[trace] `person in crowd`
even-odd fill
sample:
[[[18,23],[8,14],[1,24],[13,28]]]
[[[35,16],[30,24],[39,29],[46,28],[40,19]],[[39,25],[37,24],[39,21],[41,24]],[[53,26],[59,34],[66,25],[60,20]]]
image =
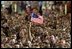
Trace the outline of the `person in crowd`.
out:
[[[30,14],[31,16],[32,11],[31,6],[27,5],[29,6],[26,6],[26,11],[25,9],[26,15],[25,20],[30,21],[31,17]]]
[[[39,1],[39,12],[41,16],[42,14],[42,1]]]
[[[16,1],[12,3],[12,13],[18,12],[18,6]]]

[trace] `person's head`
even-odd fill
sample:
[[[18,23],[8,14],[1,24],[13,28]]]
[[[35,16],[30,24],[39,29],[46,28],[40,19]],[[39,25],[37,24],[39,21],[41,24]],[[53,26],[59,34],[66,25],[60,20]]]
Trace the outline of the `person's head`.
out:
[[[31,6],[26,6],[26,12],[30,13],[31,11]]]
[[[15,12],[14,14],[17,18],[19,16],[18,12]]]
[[[38,13],[38,9],[37,8],[33,8],[33,13],[37,14]]]

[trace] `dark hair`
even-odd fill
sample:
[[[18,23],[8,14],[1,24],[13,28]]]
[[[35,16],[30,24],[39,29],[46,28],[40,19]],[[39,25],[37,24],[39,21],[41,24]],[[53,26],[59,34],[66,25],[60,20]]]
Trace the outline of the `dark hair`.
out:
[[[38,9],[39,8],[35,7],[31,10],[35,9],[38,10]]]
[[[32,11],[32,10],[31,6],[26,7],[30,9],[30,11]],[[26,9],[25,11],[27,11]]]

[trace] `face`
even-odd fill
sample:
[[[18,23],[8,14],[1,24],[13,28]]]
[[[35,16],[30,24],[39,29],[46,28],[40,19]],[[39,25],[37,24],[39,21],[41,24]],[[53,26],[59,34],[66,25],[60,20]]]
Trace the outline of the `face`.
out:
[[[33,11],[36,15],[38,11],[35,9],[33,9]]]
[[[27,12],[29,13],[30,12],[30,8],[27,8]]]
[[[17,17],[20,15],[16,14],[14,15]]]

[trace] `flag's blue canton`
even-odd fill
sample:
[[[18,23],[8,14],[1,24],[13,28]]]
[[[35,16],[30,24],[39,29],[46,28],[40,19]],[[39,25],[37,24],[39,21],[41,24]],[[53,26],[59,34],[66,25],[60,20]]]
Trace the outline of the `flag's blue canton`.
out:
[[[38,18],[39,17],[35,14],[33,13],[30,15],[34,18]]]

